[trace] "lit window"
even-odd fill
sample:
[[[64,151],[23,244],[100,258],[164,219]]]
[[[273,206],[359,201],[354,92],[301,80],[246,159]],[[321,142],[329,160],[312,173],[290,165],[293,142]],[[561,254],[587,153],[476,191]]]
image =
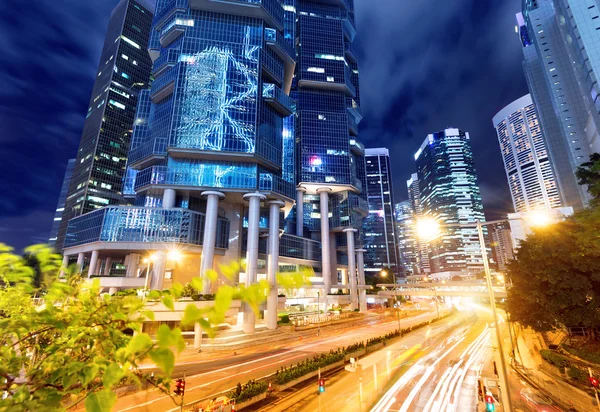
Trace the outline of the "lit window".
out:
[[[327,77],[327,82],[335,82],[335,81],[334,77],[328,76]]]
[[[310,67],[306,70],[309,72],[320,73],[325,73],[325,69],[324,68],[314,67]]]
[[[109,99],[109,104],[113,105],[114,106],[123,110],[127,109],[126,108],[126,106],[122,104],[111,99],[110,101]]]
[[[127,55],[123,54],[122,55],[121,57],[126,60],[129,60],[129,57]]]
[[[328,60],[344,61],[344,57],[327,54],[315,54],[315,58],[323,59]]]
[[[319,121],[320,120],[326,120],[326,117],[324,115],[320,114],[318,116]]]
[[[108,203],[109,205],[109,200],[104,198],[93,196],[88,196],[88,200],[98,203],[107,205]]]
[[[124,72],[123,73],[122,71],[121,76],[127,79],[129,79],[129,75]]]
[[[122,35],[121,34],[120,38],[125,41],[125,42],[138,49],[141,49],[140,45],[139,45],[133,41]]]

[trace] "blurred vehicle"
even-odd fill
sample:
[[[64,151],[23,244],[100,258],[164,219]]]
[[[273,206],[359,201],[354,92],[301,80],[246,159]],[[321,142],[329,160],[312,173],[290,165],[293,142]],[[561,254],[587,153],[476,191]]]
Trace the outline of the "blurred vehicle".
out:
[[[520,393],[521,397],[527,404],[532,411],[539,412],[564,412],[562,409],[555,405],[552,400],[540,394],[536,391],[530,388],[523,388]]]

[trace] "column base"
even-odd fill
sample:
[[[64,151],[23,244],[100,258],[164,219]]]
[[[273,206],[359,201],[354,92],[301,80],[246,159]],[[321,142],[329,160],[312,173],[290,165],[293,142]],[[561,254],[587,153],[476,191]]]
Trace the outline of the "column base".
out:
[[[360,290],[359,293],[359,309],[360,313],[366,313],[367,311],[366,291],[367,290]]]
[[[247,334],[251,334],[255,333],[255,322],[256,324],[255,314],[248,304],[243,303],[243,319],[242,328],[243,332]]]
[[[266,321],[267,328],[270,330],[274,330],[277,329],[277,321],[278,317],[277,316],[278,296],[278,292],[276,288],[272,287],[267,298]]]

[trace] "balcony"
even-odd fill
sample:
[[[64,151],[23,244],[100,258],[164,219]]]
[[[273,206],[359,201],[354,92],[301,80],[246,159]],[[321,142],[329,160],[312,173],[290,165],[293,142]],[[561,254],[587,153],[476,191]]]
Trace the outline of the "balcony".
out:
[[[296,188],[294,184],[290,182],[284,180],[278,176],[274,176],[269,173],[261,173],[259,181],[259,190],[266,193],[271,192],[279,194],[287,197],[290,199],[294,199],[296,194]]]
[[[261,55],[261,65],[263,73],[271,82],[275,83],[280,86],[283,84],[284,74],[284,65],[271,55],[263,49],[260,53]]]
[[[275,53],[285,61],[290,61],[291,63],[295,63],[296,54],[295,50],[283,37],[280,33],[273,29],[266,28],[264,32],[264,38],[266,45],[272,48]]]
[[[357,59],[354,53],[354,51],[351,43],[347,41],[344,42],[345,55],[348,60],[354,62],[352,63],[357,63]]]
[[[350,42],[353,41],[356,35],[356,30],[354,21],[352,16],[351,16],[349,12],[342,11],[342,23],[344,35]]]
[[[344,64],[344,79],[338,78],[326,81],[323,74],[321,79],[315,78],[315,76],[306,76],[310,78],[299,79],[298,86],[302,88],[304,87],[323,90],[332,90],[345,93],[347,97],[354,98],[356,95],[356,89],[351,80],[352,76],[352,73],[349,67]],[[314,73],[310,73],[310,75],[314,75]]]
[[[274,84],[270,83],[263,83],[263,89],[262,96],[266,103],[273,107],[277,111],[284,117],[292,115],[295,111],[295,101],[283,92],[283,90]]]
[[[154,77],[158,77],[164,72],[177,64],[179,56],[179,50],[171,49],[164,52],[154,61],[152,73]]]
[[[364,145],[359,141],[355,139],[350,139],[349,143],[350,145],[350,150],[357,155],[361,156],[364,155],[365,151]]]
[[[357,123],[361,121],[363,116],[362,111],[358,103],[352,98],[346,98],[347,106],[347,112],[354,118]]]
[[[163,72],[152,84],[150,98],[154,103],[156,103],[164,99],[172,94],[174,90],[175,81],[177,76],[178,69],[178,65],[176,65]]]
[[[161,31],[160,38],[160,43],[163,48],[167,47],[170,44],[185,32],[186,25],[178,23],[179,18],[173,18],[171,22],[167,24],[167,26]]]
[[[273,27],[280,31],[284,30],[284,12],[282,7],[278,0],[189,0],[189,7],[193,9],[244,16],[263,19],[270,27]]]
[[[139,207],[127,207],[109,206],[74,218],[69,221],[65,242],[65,248],[73,247],[96,242],[107,242],[114,243],[121,242],[130,243],[134,242],[145,243],[177,243],[195,245],[202,245],[204,230],[204,214],[186,209],[170,209]],[[228,248],[229,220],[219,218],[217,225],[217,234],[216,247],[221,248]]]
[[[348,128],[350,135],[355,136],[359,135],[358,134],[358,126],[354,119],[350,116],[349,115],[347,116],[348,120]]]
[[[142,169],[149,166],[154,163],[162,160],[166,157],[167,151],[166,152],[167,138],[156,138],[149,141],[145,142],[131,150],[128,157],[129,167],[136,169]]]
[[[160,29],[167,19],[176,13],[182,13],[186,12],[188,0],[172,0],[171,2],[163,7],[155,13],[154,18],[154,26],[158,29]]]

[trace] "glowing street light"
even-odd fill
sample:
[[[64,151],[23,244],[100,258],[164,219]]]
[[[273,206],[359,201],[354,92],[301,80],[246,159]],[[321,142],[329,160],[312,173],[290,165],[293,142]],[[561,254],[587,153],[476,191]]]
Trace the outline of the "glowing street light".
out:
[[[386,270],[384,269],[382,270],[381,271],[381,277],[385,278],[386,276],[387,278],[387,274],[388,274]]]
[[[170,260],[177,262],[179,262],[182,258],[183,257],[182,253],[178,250],[170,250],[167,255],[167,259]]]
[[[417,236],[424,240],[432,240],[437,237],[440,233],[440,226],[438,222],[432,218],[426,217],[419,219],[416,223],[416,230]]]
[[[538,227],[542,227],[547,226],[553,223],[553,219],[551,215],[547,211],[543,210],[537,210],[531,212],[527,214],[526,219],[529,222],[531,226]]]

